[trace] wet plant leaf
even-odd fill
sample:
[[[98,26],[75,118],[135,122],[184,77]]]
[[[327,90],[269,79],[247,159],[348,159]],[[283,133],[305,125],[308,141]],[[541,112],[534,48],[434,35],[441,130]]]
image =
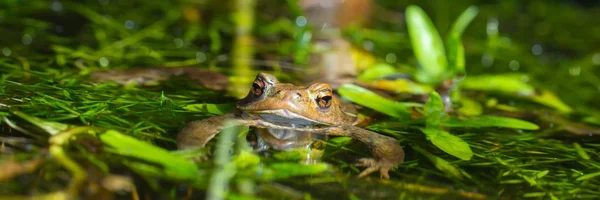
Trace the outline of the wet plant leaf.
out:
[[[461,37],[463,33],[466,28],[477,15],[479,11],[476,6],[470,6],[460,15],[454,23],[446,40],[446,46],[448,53],[448,61],[449,67],[453,68],[453,71],[457,73],[464,73],[465,68],[464,47],[462,43]]]
[[[384,63],[378,63],[371,67],[364,70],[357,78],[360,81],[370,81],[379,79],[383,77],[397,73],[395,68],[392,66],[388,64]]]
[[[567,113],[572,112],[572,108],[566,104],[557,96],[552,92],[548,90],[543,90],[538,94],[537,94],[529,96],[529,98],[533,101],[541,104],[555,109],[561,112]]]
[[[478,102],[470,98],[466,97],[461,97],[463,98],[460,98],[461,107],[458,110],[459,113],[469,116],[474,116],[481,115],[483,111],[483,109],[482,105]]]
[[[440,96],[437,92],[434,91],[430,93],[429,98],[424,107],[426,119],[426,126],[428,127],[432,127],[439,128],[442,117],[445,116],[444,107],[443,102]]]
[[[377,80],[365,82],[361,84],[374,88],[395,93],[423,94],[427,94],[433,90],[433,88],[427,85],[417,83],[407,79],[400,79],[390,80],[380,79],[382,80]]]
[[[421,130],[433,144],[442,150],[447,153],[463,160],[470,160],[473,155],[473,153],[468,143],[467,143],[460,138],[445,131],[437,128],[432,128],[428,127]]]
[[[585,122],[596,125],[600,126],[600,118],[593,116],[590,116],[586,117],[582,120]]]
[[[198,177],[199,171],[195,164],[188,160],[180,157],[163,149],[120,133],[114,130],[109,130],[99,136],[103,143],[111,147],[113,153],[123,156],[142,160],[146,162],[154,164],[154,165],[143,164],[144,165],[151,166],[158,170],[160,170],[164,176],[177,180],[190,180]],[[140,164],[135,164],[131,166],[143,166]],[[151,169],[142,169],[145,170],[153,170]]]
[[[406,21],[411,42],[415,55],[421,67],[420,67],[416,77],[420,82],[432,84],[438,83],[443,80],[443,75],[446,71],[448,65],[444,45],[440,36],[433,24],[431,20],[421,8],[415,5],[407,6],[406,13]]]
[[[468,76],[463,80],[461,86],[465,89],[472,90],[476,90],[509,93],[523,95],[532,95],[534,92],[534,88],[530,85],[524,81],[522,77],[527,75],[519,74],[501,74],[497,75],[490,75]]]
[[[55,135],[72,127],[71,125],[55,122],[48,121],[41,119],[37,117],[31,116],[19,111],[12,111],[12,113],[18,116],[35,125],[47,132],[47,133],[51,135]]]
[[[352,84],[344,84],[338,89],[338,93],[343,97],[353,102],[393,117],[405,119],[409,119],[411,114],[408,106],[404,105],[404,104],[387,99],[377,94],[362,87]]]
[[[491,127],[496,127],[517,129],[530,130],[538,130],[539,126],[533,123],[526,121],[518,119],[506,117],[496,116],[491,116],[483,115],[485,116],[467,117],[463,118],[454,116],[450,116],[446,118],[442,121],[442,125],[446,127],[474,128]]]
[[[229,104],[210,104],[205,103],[201,104],[190,104],[183,107],[183,109],[190,111],[208,113],[218,115],[222,115],[224,114],[233,112],[234,106],[235,105]]]
[[[463,177],[459,169],[453,165],[449,162],[439,157],[434,155],[422,148],[418,146],[412,146],[413,149],[426,157],[434,164],[436,168],[452,177],[462,179]]]
[[[594,178],[598,176],[600,176],[600,171],[592,173],[591,173],[584,175],[581,176],[576,179],[576,181],[581,181],[590,179]]]
[[[576,150],[578,154],[581,158],[586,160],[590,160],[590,157],[581,146],[577,143],[573,143],[573,146],[575,150]]]

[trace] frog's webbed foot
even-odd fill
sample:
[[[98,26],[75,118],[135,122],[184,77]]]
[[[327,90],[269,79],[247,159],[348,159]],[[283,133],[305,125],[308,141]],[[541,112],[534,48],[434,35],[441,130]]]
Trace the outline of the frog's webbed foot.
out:
[[[355,164],[355,166],[362,167],[367,167],[366,169],[362,171],[359,175],[360,178],[364,177],[376,171],[380,171],[380,178],[390,179],[389,178],[389,173],[388,173],[391,168],[398,165],[390,162],[384,162],[371,158],[362,158],[360,159],[359,159],[357,164]]]
[[[364,177],[376,171],[380,171],[380,177],[388,179],[389,177],[388,171],[392,168],[402,163],[405,155],[403,150],[398,141],[390,137],[357,127],[351,126],[343,128],[352,135],[349,135],[354,139],[356,139],[366,144],[373,156],[373,158],[365,158],[359,159],[357,166],[368,167],[358,175],[360,177]]]

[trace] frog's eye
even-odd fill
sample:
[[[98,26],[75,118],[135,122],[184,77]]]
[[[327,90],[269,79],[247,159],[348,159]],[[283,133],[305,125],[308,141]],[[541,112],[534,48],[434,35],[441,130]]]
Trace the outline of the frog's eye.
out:
[[[320,108],[328,108],[331,106],[332,102],[332,92],[329,90],[325,90],[327,91],[323,91],[318,94],[316,99],[315,99],[317,103]]]
[[[263,94],[264,90],[265,84],[263,80],[259,78],[258,78],[253,82],[251,92],[256,96],[261,96]]]

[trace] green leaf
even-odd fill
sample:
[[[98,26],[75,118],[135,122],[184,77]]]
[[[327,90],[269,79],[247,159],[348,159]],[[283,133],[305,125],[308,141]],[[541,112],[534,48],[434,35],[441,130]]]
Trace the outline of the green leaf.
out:
[[[572,108],[560,100],[561,99],[552,92],[548,90],[543,90],[538,94],[536,94],[528,97],[533,101],[542,104],[555,109],[559,111],[560,112],[567,113],[572,112]]]
[[[408,106],[402,104],[385,98],[371,91],[356,85],[350,84],[344,84],[338,89],[338,93],[343,97],[348,99],[353,102],[358,104],[372,109],[390,116],[405,119],[409,119],[411,113]]]
[[[596,125],[599,125],[600,127],[600,118],[595,116],[587,116],[589,117],[585,117],[583,120],[584,122]]]
[[[448,52],[448,56],[449,66],[453,68],[455,72],[460,73],[464,73],[465,68],[464,47],[462,43],[461,38],[462,34],[466,28],[477,15],[478,13],[478,8],[475,6],[470,6],[461,14],[455,22],[446,40],[446,45]]]
[[[370,81],[379,79],[385,76],[391,75],[397,73],[396,69],[392,66],[388,64],[384,63],[379,63],[374,66],[368,68],[361,73],[357,78],[360,81]]]
[[[123,156],[142,160],[145,162],[134,162],[130,160],[125,160],[129,166],[138,166],[141,168],[133,168],[133,170],[139,170],[147,172],[154,172],[158,169],[162,174],[165,177],[177,180],[189,180],[198,178],[199,170],[195,164],[188,160],[180,157],[161,148],[152,145],[127,135],[122,134],[114,130],[109,130],[99,136],[102,142],[111,147],[113,153]],[[153,166],[145,163],[149,163],[160,166],[156,170]]]
[[[361,84],[371,88],[377,88],[378,90],[382,90],[394,93],[399,93],[420,94],[425,94],[430,93],[433,89],[431,86],[424,84],[417,83],[407,79],[398,79],[392,80],[380,79],[366,82],[362,82]]]
[[[468,144],[460,138],[445,131],[441,129],[437,128],[432,128],[428,127],[420,130],[429,138],[433,144],[442,150],[447,153],[463,160],[470,160],[473,155],[473,153],[470,148]]]
[[[233,112],[234,106],[235,105],[229,104],[208,104],[202,103],[204,104],[190,104],[183,107],[183,109],[190,111],[208,113],[218,115],[222,115],[224,114]]]
[[[18,116],[35,125],[47,132],[47,133],[51,135],[55,135],[72,127],[74,126],[66,124],[55,122],[47,121],[37,117],[31,116],[19,111],[12,111],[12,113]]]
[[[590,157],[585,151],[579,144],[574,142],[573,145],[573,146],[575,150],[581,158],[585,160],[589,160],[591,159]]]
[[[453,177],[457,178],[462,179],[463,177],[459,169],[457,168],[449,162],[439,157],[432,154],[424,149],[420,147],[415,145],[416,146],[412,146],[413,149],[426,157],[434,164],[436,168],[445,173]]]
[[[600,171],[592,173],[591,173],[584,175],[581,176],[576,179],[576,181],[581,181],[593,178],[599,176],[600,176]]]
[[[459,112],[462,114],[469,116],[474,116],[481,115],[483,111],[483,109],[482,105],[478,102],[470,98],[466,97],[462,97],[460,100],[462,106],[458,109],[458,113]]]
[[[526,121],[518,119],[506,117],[496,116],[487,116],[482,116],[462,118],[451,116],[442,120],[442,125],[446,127],[476,128],[487,127],[496,127],[517,129],[530,130],[535,130],[539,129],[539,126],[533,123]]]
[[[406,10],[406,20],[409,34],[414,53],[421,67],[416,77],[420,82],[433,84],[441,82],[444,74],[448,65],[443,42],[439,34],[428,16],[420,7],[411,4]]]
[[[425,111],[425,115],[427,118],[426,123],[427,127],[439,127],[441,119],[444,115],[445,115],[443,102],[440,96],[437,92],[433,91],[429,94],[429,98],[425,105],[424,109]]]
[[[462,82],[462,88],[472,90],[491,91],[509,93],[524,95],[530,95],[534,93],[534,87],[526,83],[522,77],[527,76],[523,74],[501,74],[499,75],[491,75],[471,76],[467,76]]]

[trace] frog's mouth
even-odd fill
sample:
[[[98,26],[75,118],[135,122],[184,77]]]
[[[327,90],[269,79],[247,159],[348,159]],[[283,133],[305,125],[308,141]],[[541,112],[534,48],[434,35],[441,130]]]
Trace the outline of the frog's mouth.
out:
[[[273,110],[251,111],[247,111],[242,114],[243,118],[260,119],[272,123],[285,126],[294,127],[302,127],[324,125],[328,125],[322,122],[311,119],[297,114],[289,111],[285,109],[279,109],[277,110]]]

